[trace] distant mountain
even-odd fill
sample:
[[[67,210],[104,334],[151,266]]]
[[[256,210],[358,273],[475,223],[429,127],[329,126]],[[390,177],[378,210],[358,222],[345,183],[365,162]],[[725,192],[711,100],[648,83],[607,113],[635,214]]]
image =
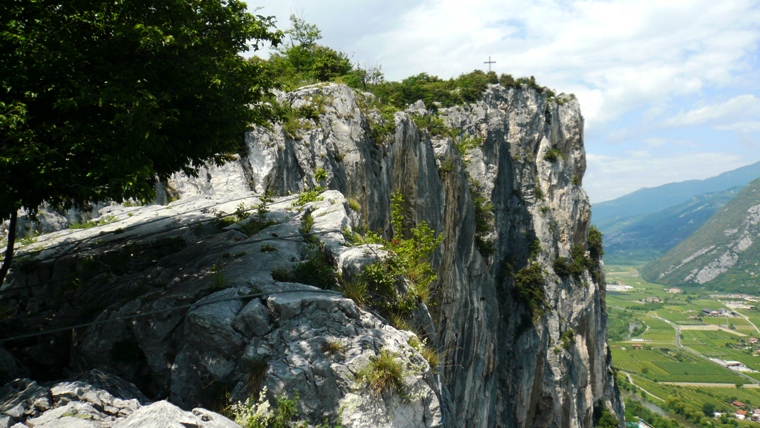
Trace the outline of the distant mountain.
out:
[[[727,203],[699,229],[665,254],[642,269],[642,276],[647,280],[670,285],[704,285],[709,289],[722,290],[756,292],[760,291],[760,178],[750,183],[735,197]]]
[[[736,187],[747,185],[751,181],[760,177],[760,162],[726,172],[715,177],[702,180],[692,180],[675,183],[671,183],[652,188],[644,188],[611,201],[594,204],[592,208],[592,222],[601,229],[617,220],[655,212],[686,202],[692,197],[709,193],[722,191]]]
[[[610,222],[598,227],[604,233],[605,260],[610,263],[620,263],[628,261],[646,261],[655,259],[676,245],[697,230],[717,212],[723,206],[740,192],[741,186],[723,191],[695,196],[683,203],[655,212]]]

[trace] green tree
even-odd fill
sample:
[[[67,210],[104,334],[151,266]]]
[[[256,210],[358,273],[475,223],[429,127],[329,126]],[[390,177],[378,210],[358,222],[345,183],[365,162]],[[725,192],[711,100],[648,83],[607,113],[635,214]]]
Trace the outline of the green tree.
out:
[[[715,410],[715,406],[714,404],[709,402],[705,402],[702,407],[702,410],[705,416],[712,417],[714,416]]]
[[[605,408],[602,412],[602,414],[596,425],[599,428],[616,428],[619,426],[619,422],[611,412]]]
[[[264,124],[272,115],[264,103],[274,82],[261,72],[261,63],[245,60],[238,54],[267,42],[277,45],[283,34],[273,29],[273,19],[247,13],[243,0],[47,0],[31,1],[11,0],[0,2],[0,212],[0,221],[10,219],[12,232],[15,228],[17,209],[24,208],[34,213],[43,201],[58,206],[70,206],[92,201],[153,198],[155,180],[163,180],[176,171],[192,174],[208,159],[220,164],[241,147],[244,132],[253,124]],[[14,234],[10,233],[0,279],[1,284],[12,259]]]

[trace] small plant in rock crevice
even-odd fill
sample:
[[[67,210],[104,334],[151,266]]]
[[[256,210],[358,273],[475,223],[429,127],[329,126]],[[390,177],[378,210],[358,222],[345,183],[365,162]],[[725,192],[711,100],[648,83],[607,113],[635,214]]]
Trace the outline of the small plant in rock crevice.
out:
[[[404,394],[403,379],[406,373],[403,361],[396,354],[384,349],[378,355],[370,357],[368,365],[357,373],[357,380],[366,382],[373,391],[378,394],[386,391]]]
[[[560,337],[561,345],[562,349],[569,350],[575,340],[575,337],[574,330],[571,328],[562,333]]]
[[[544,160],[545,160],[551,163],[555,163],[556,162],[560,159],[566,160],[566,156],[560,149],[556,148],[552,148],[548,150],[547,150],[544,156]]]
[[[299,207],[311,202],[323,201],[323,198],[319,195],[326,189],[322,186],[318,186],[312,189],[302,191],[298,196],[297,201],[293,202],[293,206]]]
[[[348,198],[348,204],[350,209],[356,212],[361,212],[361,204],[356,199],[352,198]]]
[[[495,243],[486,238],[493,228],[494,224],[494,206],[486,197],[480,183],[473,179],[469,179],[469,190],[473,202],[475,213],[475,217],[476,235],[475,233],[476,244],[480,253],[485,257],[490,257],[496,250]]]

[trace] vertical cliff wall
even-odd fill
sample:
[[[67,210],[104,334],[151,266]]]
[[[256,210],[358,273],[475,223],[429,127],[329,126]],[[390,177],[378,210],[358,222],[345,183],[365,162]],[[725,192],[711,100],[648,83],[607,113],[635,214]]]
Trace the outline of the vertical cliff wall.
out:
[[[420,103],[394,116],[395,132],[386,136],[377,131],[383,120],[371,107],[372,97],[339,85],[304,88],[281,98],[295,108],[319,101],[324,113],[315,121],[304,120],[296,138],[287,138],[279,127],[254,132],[247,136],[250,153],[241,163],[256,191],[294,192],[317,184],[314,172],[322,168],[328,173],[327,186],[361,203],[361,216],[356,220],[371,230],[388,230],[390,193],[400,191],[405,197],[405,215],[410,224],[426,221],[445,238],[435,260],[438,278],[430,311],[435,321],[434,344],[444,355],[443,372],[450,400],[449,426],[553,426],[562,427],[591,426],[594,412],[606,405],[620,414],[621,404],[614,387],[606,338],[607,317],[603,281],[595,281],[588,271],[561,279],[551,266],[558,257],[570,257],[572,247],[586,248],[591,206],[581,184],[586,165],[583,141],[583,119],[576,99],[551,99],[531,88],[505,88],[493,84],[478,103],[432,111]],[[536,261],[541,266],[546,301],[544,314],[534,317],[515,280],[515,273]],[[415,125],[414,117],[440,117],[445,127],[435,135]],[[481,208],[492,204],[493,218],[485,218]]]
[[[607,345],[603,277],[588,252],[590,205],[581,185],[586,164],[583,143],[583,119],[574,97],[550,97],[534,88],[490,85],[479,102],[447,109],[418,103],[392,117],[381,115],[374,97],[333,83],[280,94],[277,101],[291,113],[285,122],[246,134],[246,151],[235,162],[202,170],[197,178],[177,175],[158,190],[169,206],[98,205],[100,219],[91,230],[61,230],[24,245],[18,264],[0,293],[0,330],[22,333],[39,332],[83,322],[83,327],[6,343],[0,357],[25,363],[38,380],[58,379],[66,373],[98,368],[134,381],[150,398],[167,397],[180,406],[212,405],[227,392],[242,400],[266,385],[272,395],[301,391],[300,415],[312,423],[340,420],[343,426],[591,427],[604,407],[622,416],[622,405],[614,384]],[[419,303],[411,322],[421,337],[438,350],[442,361],[435,371],[413,346],[416,336],[389,326],[386,320],[340,296],[282,276],[282,272],[310,261],[317,238],[327,259],[347,277],[372,260],[370,247],[349,247],[340,229],[379,231],[390,237],[391,195],[398,192],[404,196],[402,210],[406,227],[426,223],[444,237],[432,260],[437,275],[429,305]],[[404,394],[366,394],[357,376],[373,358],[390,349],[405,364]],[[267,211],[226,223],[214,215],[264,205]],[[299,202],[295,195],[320,185],[328,187],[321,201]],[[59,229],[68,220],[45,213],[46,228]],[[266,205],[266,192],[279,196]],[[264,228],[250,227],[254,217]]]

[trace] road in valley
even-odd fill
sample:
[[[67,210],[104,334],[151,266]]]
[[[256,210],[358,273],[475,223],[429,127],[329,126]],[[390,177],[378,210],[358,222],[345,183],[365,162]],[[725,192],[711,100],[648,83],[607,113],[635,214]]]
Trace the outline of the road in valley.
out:
[[[680,336],[681,328],[676,324],[670,321],[659,316],[655,313],[650,317],[656,318],[660,320],[665,322],[675,329],[676,333],[675,340],[678,347],[691,353],[692,354],[721,367],[723,366],[700,353],[688,347],[683,346],[680,341]],[[748,380],[753,384],[760,384],[760,381],[757,380],[743,373],[733,370],[731,371],[736,374]]]

